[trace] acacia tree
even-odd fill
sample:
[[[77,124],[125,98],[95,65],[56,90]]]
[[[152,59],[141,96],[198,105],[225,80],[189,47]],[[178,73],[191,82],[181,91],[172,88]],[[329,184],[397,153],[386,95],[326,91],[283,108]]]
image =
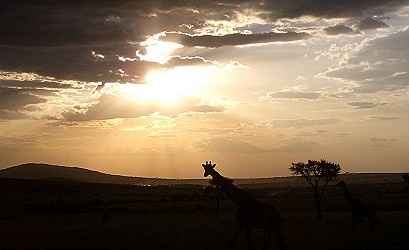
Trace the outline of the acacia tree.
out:
[[[292,173],[292,175],[299,176],[299,178],[304,179],[313,189],[316,208],[317,220],[321,220],[322,218],[321,204],[324,194],[325,189],[330,181],[336,180],[339,173],[341,169],[340,165],[332,162],[328,162],[325,160],[315,161],[317,160],[308,160],[307,164],[302,162],[296,163],[292,163],[292,165],[289,169]],[[323,182],[322,186],[319,182]]]

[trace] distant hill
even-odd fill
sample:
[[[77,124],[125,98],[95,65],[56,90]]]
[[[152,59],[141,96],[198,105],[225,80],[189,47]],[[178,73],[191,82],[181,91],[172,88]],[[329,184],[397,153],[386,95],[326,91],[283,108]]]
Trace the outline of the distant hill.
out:
[[[60,181],[81,182],[96,183],[119,184],[144,185],[189,185],[193,184],[202,185],[208,185],[209,178],[193,179],[169,179],[153,178],[135,177],[107,174],[96,171],[86,169],[77,167],[72,167],[35,163],[27,163],[0,170],[0,178],[13,178],[22,179],[41,180]],[[349,183],[359,183],[363,184],[372,183],[398,182],[402,181],[401,174],[397,173],[352,173],[348,174],[340,174],[338,179],[342,179]],[[292,177],[253,178],[234,179],[235,185],[258,185],[278,183],[287,183],[293,185],[304,186],[308,184],[294,176]]]
[[[54,165],[34,163],[27,163],[0,170],[0,177],[5,178],[30,179],[39,180],[71,181],[76,182],[102,183],[117,184],[151,185],[163,185],[170,184],[171,180],[165,179],[134,177],[107,174],[82,168],[74,167],[70,167]]]

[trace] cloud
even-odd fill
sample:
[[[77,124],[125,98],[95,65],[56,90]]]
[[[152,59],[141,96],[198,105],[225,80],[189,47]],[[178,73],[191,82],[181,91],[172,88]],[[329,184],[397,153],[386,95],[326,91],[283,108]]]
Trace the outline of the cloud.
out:
[[[322,149],[322,145],[314,141],[310,140],[305,140],[297,138],[293,138],[295,139],[286,140],[279,143],[281,144],[274,148],[270,149],[271,152],[284,153],[299,154],[306,153],[310,153],[318,149]]]
[[[35,80],[31,81],[25,80],[27,81],[11,80],[2,80],[0,75],[0,87],[3,87],[23,89],[27,91],[34,91],[42,89],[45,90],[56,91],[64,89],[74,88],[75,87],[71,84],[67,83],[62,83],[54,81],[43,81]]]
[[[357,27],[361,30],[370,30],[382,28],[388,28],[388,25],[387,25],[383,22],[379,20],[368,17],[360,21],[357,25]]]
[[[287,42],[307,39],[311,36],[306,33],[289,32],[285,33],[267,32],[269,33],[245,34],[239,34],[241,33],[222,35],[223,36],[207,35],[191,35],[179,33],[169,33],[161,39],[170,42],[175,42],[185,45],[183,46],[193,47],[197,46],[204,47],[215,48],[225,46],[234,46],[256,44],[262,43],[281,42]]]
[[[389,141],[388,139],[378,137],[374,137],[369,139],[371,140],[369,141],[377,143],[381,143]]]
[[[143,101],[130,97],[119,96],[110,94],[103,94],[96,100],[92,102],[74,107],[70,110],[62,113],[62,120],[68,122],[81,122],[103,120],[122,118],[137,118],[150,115],[156,113],[160,113],[161,115],[174,117],[186,113],[217,113],[226,111],[225,107],[217,105],[203,104],[198,99],[192,98],[185,98],[174,105],[163,105],[153,102]]]
[[[188,57],[190,56],[172,56],[163,66],[167,68],[183,67],[198,66],[198,67],[203,66],[214,66],[219,68],[234,69],[232,68],[241,69],[248,69],[249,67],[240,63],[236,61],[231,61],[228,63],[222,63],[215,61],[210,60],[206,60],[205,58],[198,56]]]
[[[381,21],[367,18],[393,12],[406,5],[408,1],[398,0],[356,1],[346,0],[339,4],[324,0],[314,1],[305,0],[288,2],[284,0],[264,0],[252,1],[248,0],[194,1],[135,1],[131,0],[109,1],[74,1],[62,0],[52,4],[48,1],[19,1],[12,4],[6,4],[0,21],[0,70],[20,73],[27,72],[61,80],[118,82],[123,83],[142,83],[148,70],[160,70],[161,64],[138,60],[134,52],[145,49],[141,44],[150,36],[163,32],[177,32],[162,38],[177,41],[187,46],[220,47],[266,43],[296,41],[307,39],[311,36],[303,32],[294,32],[295,28],[281,27],[268,29],[257,33],[257,25],[248,26],[257,22],[275,26],[274,21],[285,19],[296,22],[306,17],[329,18],[350,18],[362,20],[360,26],[367,29],[381,26]],[[233,23],[231,30],[223,35],[217,31],[222,28],[216,25],[221,22]],[[192,63],[201,63],[197,58],[188,61]],[[310,25],[317,27],[315,23]]]
[[[36,104],[45,103],[46,99],[39,97],[18,89],[14,89],[2,87],[0,87],[0,119],[12,120],[17,119],[24,119],[29,116],[24,112],[32,110],[30,107]]]
[[[268,97],[273,98],[279,98],[298,99],[317,99],[322,95],[319,93],[307,92],[289,91],[284,91],[280,92],[276,92],[268,94]]]
[[[346,103],[350,106],[354,107],[358,109],[369,109],[374,108],[378,105],[372,102],[348,102],[350,103]]]
[[[252,154],[266,153],[266,150],[252,144],[233,138],[214,138],[210,139],[206,139],[199,142],[194,143],[193,146],[201,150],[206,151],[216,152],[223,153],[233,153]]]
[[[349,35],[360,34],[360,32],[344,25],[336,25],[334,26],[328,27],[323,30],[329,35]]]
[[[52,48],[45,49],[39,48],[33,48],[29,49],[19,48],[0,47],[0,52],[3,56],[0,59],[1,70],[13,72],[31,72],[43,76],[52,77],[56,79],[67,80],[87,81],[124,82],[138,83],[144,80],[143,78],[149,70],[159,69],[161,64],[150,62],[145,62],[130,58],[136,55],[127,55],[135,50],[135,46],[129,45],[116,48],[106,47],[99,47],[97,52],[105,57],[96,59],[92,53],[92,48],[88,47]],[[126,51],[121,51],[126,48]]]
[[[333,65],[322,75],[326,77],[340,80],[346,82],[350,82],[357,86],[354,91],[360,93],[372,93],[382,91],[391,91],[408,88],[409,84],[409,73],[408,69],[409,51],[409,29],[407,28],[389,35],[366,40],[359,44],[349,50],[344,51],[344,55],[341,58],[338,65]]]
[[[388,147],[388,142],[392,142],[396,140],[392,138],[390,139],[388,139],[380,137],[372,137],[369,139],[372,144],[373,142],[373,146],[378,147],[385,148],[383,147]]]
[[[370,118],[370,119],[383,121],[387,121],[396,120],[400,119],[400,117],[394,116],[372,116],[368,118]]]
[[[289,127],[298,127],[315,126],[319,126],[329,124],[335,124],[340,122],[342,121],[338,118],[327,118],[323,119],[288,119],[274,120],[270,121],[270,125],[274,127],[288,128]]]
[[[306,16],[311,16],[321,18],[359,18],[367,15],[374,16],[379,16],[386,13],[395,11],[408,4],[405,0],[379,0],[375,1],[369,0],[356,1],[354,0],[342,0],[344,1],[334,3],[333,1],[321,0],[312,1],[308,0],[295,1],[275,0],[270,1],[265,1],[265,5],[259,7],[271,12],[263,14],[274,20],[281,18],[294,18]]]
[[[275,153],[309,153],[321,147],[321,145],[316,142],[308,140],[296,139],[289,140],[280,142],[279,144],[273,147],[263,148],[241,140],[235,138],[223,137],[216,137],[218,138],[205,139],[201,141],[193,143],[193,146],[201,150],[209,152],[228,153],[252,154]]]

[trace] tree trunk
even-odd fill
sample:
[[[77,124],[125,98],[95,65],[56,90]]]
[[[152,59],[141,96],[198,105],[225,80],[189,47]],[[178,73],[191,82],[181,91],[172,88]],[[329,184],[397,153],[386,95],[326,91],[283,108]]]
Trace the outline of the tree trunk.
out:
[[[318,188],[314,188],[314,192],[315,200],[316,210],[317,220],[320,221],[322,220],[321,202],[321,201]]]
[[[317,220],[320,221],[322,220],[322,216],[321,205],[321,200],[318,198],[316,198],[316,208]]]

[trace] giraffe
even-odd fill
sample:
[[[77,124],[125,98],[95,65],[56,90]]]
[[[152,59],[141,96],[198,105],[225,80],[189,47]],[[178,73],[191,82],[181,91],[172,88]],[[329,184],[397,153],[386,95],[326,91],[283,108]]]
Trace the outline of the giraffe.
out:
[[[409,174],[407,173],[405,173],[401,175],[403,179],[404,184],[405,183],[408,183],[409,185]]]
[[[352,215],[352,226],[354,230],[355,224],[355,219],[359,219],[360,223],[365,231],[365,227],[363,221],[364,218],[368,218],[369,222],[372,229],[375,223],[376,225],[375,211],[371,206],[364,204],[358,199],[354,197],[351,196],[347,188],[346,184],[342,179],[340,182],[335,185],[335,187],[342,187],[345,199],[349,205]]]
[[[271,234],[275,233],[278,242],[281,249],[285,249],[289,246],[285,242],[282,232],[282,222],[281,215],[275,207],[261,202],[256,199],[247,192],[235,186],[232,180],[222,176],[214,169],[216,165],[206,161],[206,163],[202,165],[204,169],[204,177],[211,176],[213,184],[219,186],[224,193],[236,204],[237,208],[236,219],[237,223],[237,227],[230,241],[230,247],[233,248],[236,240],[244,228],[246,233],[248,248],[252,250],[252,229],[263,229],[264,236],[263,237],[263,249],[267,249],[270,243]]]

